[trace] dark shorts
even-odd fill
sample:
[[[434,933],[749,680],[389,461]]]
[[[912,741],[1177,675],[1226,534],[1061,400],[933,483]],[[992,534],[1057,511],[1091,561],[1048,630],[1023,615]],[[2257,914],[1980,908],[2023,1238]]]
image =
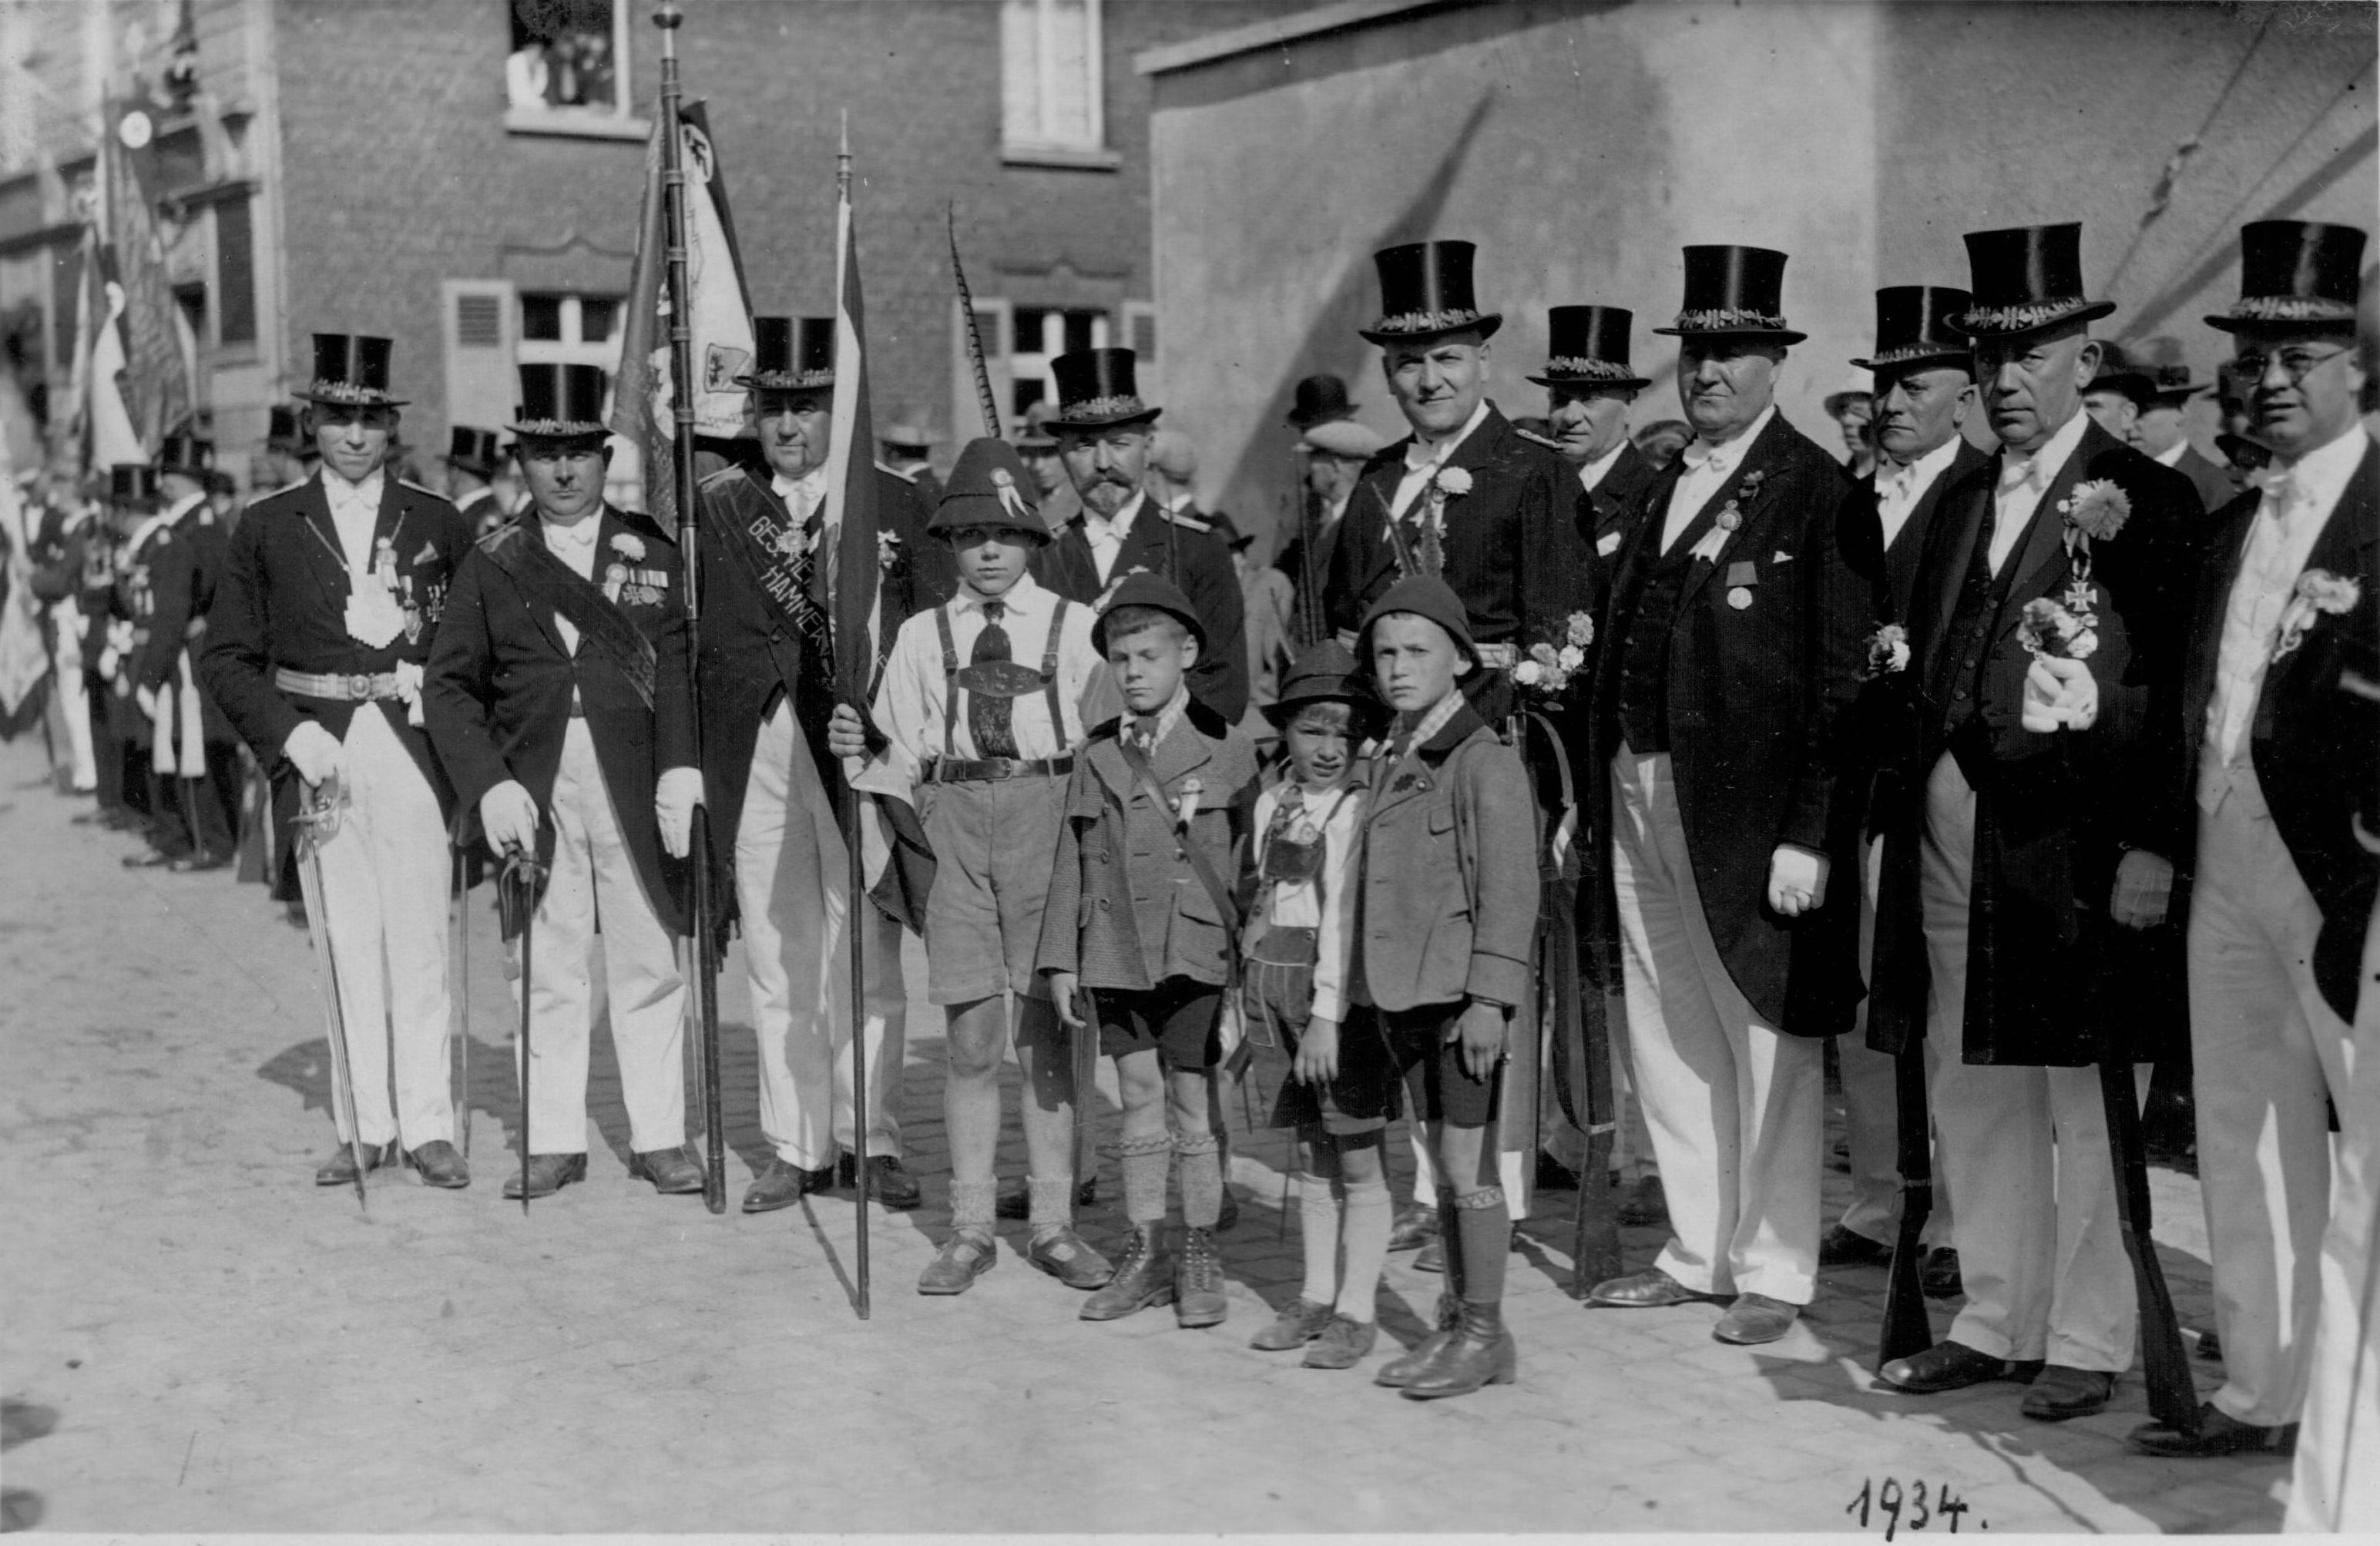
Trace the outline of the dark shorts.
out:
[[[1170,978],[1153,990],[1093,989],[1099,1029],[1100,1052],[1117,1058],[1145,1049],[1158,1049],[1162,1064],[1172,1069],[1199,1069],[1214,1068],[1221,1059],[1218,1027],[1224,989],[1219,985]]]
[[[1293,1071],[1284,1072],[1272,1103],[1268,1125],[1277,1128],[1318,1128],[1333,1136],[1347,1136],[1379,1130],[1398,1114],[1397,1071],[1376,1009],[1352,1004],[1340,1030],[1340,1064],[1334,1077],[1318,1086],[1298,1080]],[[1296,1037],[1291,1036],[1285,1051],[1293,1056]]]
[[[1497,1118],[1500,1069],[1483,1080],[1474,1078],[1463,1069],[1460,1045],[1447,1039],[1447,1033],[1459,1021],[1465,1005],[1453,1003],[1424,1006],[1406,1011],[1381,1011],[1390,1057],[1404,1081],[1413,1113],[1417,1119],[1442,1122],[1457,1128],[1482,1128]]]

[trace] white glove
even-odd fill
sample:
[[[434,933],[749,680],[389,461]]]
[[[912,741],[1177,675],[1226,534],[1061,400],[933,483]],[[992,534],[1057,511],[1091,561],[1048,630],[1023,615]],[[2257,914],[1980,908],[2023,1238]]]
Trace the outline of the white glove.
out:
[[[480,800],[480,815],[490,847],[500,853],[515,849],[526,853],[534,854],[540,818],[536,802],[524,786],[516,780],[507,780],[490,789]]]
[[[657,784],[655,808],[661,838],[665,850],[673,858],[686,858],[690,851],[692,818],[695,808],[704,803],[703,779],[699,768],[681,766],[662,771]],[[849,710],[838,707],[839,714]]]
[[[2117,872],[2111,896],[2110,916],[2119,924],[2139,929],[2154,928],[2164,922],[2168,912],[2174,871],[2168,860],[2144,850],[2133,849],[2124,853]]]
[[[1818,909],[1823,904],[1830,862],[1827,856],[1793,844],[1781,843],[1773,851],[1767,886],[1767,906],[1781,915],[1791,917]]]
[[[319,786],[334,777],[340,770],[343,760],[342,743],[316,720],[305,719],[285,741],[282,753],[307,783]]]
[[[2087,731],[2095,722],[2098,707],[2097,689],[2087,662],[2058,657],[2036,656],[2028,670],[2021,711],[2021,726],[2029,732],[2048,733],[2064,727]]]
[[[134,696],[143,716],[152,721],[156,720],[158,713],[157,695],[153,689],[143,686],[134,688]]]
[[[838,703],[832,710],[827,734],[829,751],[838,758],[861,757],[867,755],[864,729],[856,711],[847,705]]]

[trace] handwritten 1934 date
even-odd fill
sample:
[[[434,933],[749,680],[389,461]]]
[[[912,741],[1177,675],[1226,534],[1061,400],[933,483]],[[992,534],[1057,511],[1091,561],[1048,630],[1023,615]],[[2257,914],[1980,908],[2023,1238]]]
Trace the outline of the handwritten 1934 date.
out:
[[[1888,1543],[1901,1528],[1916,1531],[1940,1528],[1956,1534],[1971,1506],[1944,1484],[1930,1490],[1923,1480],[1904,1486],[1897,1478],[1864,1480],[1860,1492],[1843,1512],[1856,1516],[1859,1528],[1869,1528],[1880,1520]],[[1988,1524],[1978,1519],[1976,1528],[1988,1529]]]

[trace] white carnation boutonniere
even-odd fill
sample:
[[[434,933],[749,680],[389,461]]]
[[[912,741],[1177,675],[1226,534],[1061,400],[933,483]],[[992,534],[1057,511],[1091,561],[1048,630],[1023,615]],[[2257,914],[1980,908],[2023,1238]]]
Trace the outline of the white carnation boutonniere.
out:
[[[1473,489],[1474,480],[1469,471],[1462,466],[1442,466],[1435,475],[1432,485],[1434,499],[1442,501],[1445,498],[1467,495]]]
[[[901,561],[901,541],[896,534],[887,531],[880,531],[878,543],[879,550],[880,574],[888,574],[892,573]]]
[[[1912,660],[1906,628],[1900,623],[1886,623],[1878,626],[1865,640],[1866,658],[1864,679],[1873,680],[1905,670]]]
[[[2069,497],[2059,501],[2057,508],[2064,521],[2063,541],[2079,572],[2088,574],[2092,544],[2115,539],[2132,513],[2129,496],[2121,487],[2107,479],[2091,479],[2078,484]]]
[[[631,533],[623,532],[614,535],[611,540],[610,546],[627,564],[642,562],[648,554],[642,539]]]
[[[1594,624],[1590,614],[1576,610],[1566,619],[1559,634],[1559,641],[1538,641],[1511,668],[1515,684],[1527,691],[1548,698],[1558,697],[1567,690],[1585,661],[1585,649],[1594,640]]]
[[[2279,630],[2271,658],[2277,660],[2297,649],[2313,624],[2324,614],[2341,615],[2353,610],[2362,598],[2360,581],[2322,570],[2309,569],[2299,576],[2280,622]]]

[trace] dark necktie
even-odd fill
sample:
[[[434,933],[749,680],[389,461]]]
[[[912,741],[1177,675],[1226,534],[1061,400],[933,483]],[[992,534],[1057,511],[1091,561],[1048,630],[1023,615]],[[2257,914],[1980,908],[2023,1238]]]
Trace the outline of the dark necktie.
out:
[[[974,691],[968,694],[968,726],[979,757],[1013,758],[1018,755],[1012,726],[1013,704],[1012,699]],[[1002,623],[1006,603],[988,600],[983,607],[986,622],[972,648],[971,665],[1013,659],[1009,638]]]

